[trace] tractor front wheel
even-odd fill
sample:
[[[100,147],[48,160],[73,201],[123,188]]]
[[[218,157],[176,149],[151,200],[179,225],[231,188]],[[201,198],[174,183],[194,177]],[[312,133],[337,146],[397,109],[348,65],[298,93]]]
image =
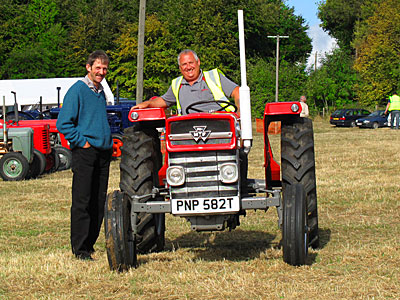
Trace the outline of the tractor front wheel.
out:
[[[282,234],[283,256],[284,261],[289,264],[295,266],[303,265],[305,264],[308,252],[308,242],[307,213],[305,193],[303,186],[300,184],[295,184],[287,187],[283,193],[283,223]]]
[[[51,153],[45,156],[46,158],[46,163],[45,172],[48,173],[52,173],[57,171],[60,165],[60,158],[59,158],[57,150],[54,148],[52,148]]]
[[[26,179],[32,179],[36,178],[43,173],[45,167],[46,161],[45,157],[44,156],[41,152],[36,149],[34,149],[33,155],[33,159],[29,166],[29,170],[27,174]]]
[[[4,181],[17,181],[25,179],[29,169],[29,165],[28,161],[21,153],[17,152],[11,152],[4,154],[0,160],[0,175]]]
[[[129,198],[123,193],[119,191],[115,191],[109,194],[106,201],[104,218],[105,234],[107,255],[109,264],[111,270],[116,270],[120,272],[127,270],[132,267],[135,267],[137,262],[136,245],[133,234],[130,219],[130,207],[131,207]]]

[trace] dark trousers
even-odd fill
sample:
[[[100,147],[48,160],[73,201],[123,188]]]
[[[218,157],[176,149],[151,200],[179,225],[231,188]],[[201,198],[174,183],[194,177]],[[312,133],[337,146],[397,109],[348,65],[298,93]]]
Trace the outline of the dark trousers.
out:
[[[76,255],[85,254],[89,254],[95,251],[93,247],[99,235],[104,215],[104,209],[107,191],[110,165],[112,150],[101,150],[93,147],[87,148],[74,148],[72,151],[72,170],[73,174],[72,191],[71,222],[71,240],[72,252]]]
[[[398,110],[393,110],[389,113],[391,113],[391,126],[392,130],[394,128],[394,124],[396,124],[396,129],[399,129],[399,123],[400,111]]]

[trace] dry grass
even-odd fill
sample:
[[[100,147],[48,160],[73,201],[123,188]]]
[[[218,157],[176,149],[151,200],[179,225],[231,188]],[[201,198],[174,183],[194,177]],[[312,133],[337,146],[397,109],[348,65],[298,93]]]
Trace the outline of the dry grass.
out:
[[[308,265],[296,268],[282,262],[282,251],[277,247],[280,239],[275,208],[265,212],[249,212],[238,229],[232,232],[210,233],[193,233],[184,219],[167,216],[166,252],[139,256],[140,267],[121,274],[109,271],[104,244],[104,232],[100,237],[95,247],[95,262],[82,262],[73,258],[69,244],[69,216],[71,172],[66,171],[44,176],[40,179],[22,182],[1,182],[0,199],[0,299],[313,299],[400,299],[400,273],[398,266],[400,259],[400,195],[399,191],[400,175],[400,132],[387,129],[365,130],[346,128],[332,128],[326,121],[316,120],[314,124],[318,187],[319,217],[321,233],[321,250],[311,251]],[[250,177],[263,178],[263,163],[262,136],[255,133],[255,140],[250,159]],[[118,164],[113,162],[109,191],[118,188]],[[278,151],[280,138],[274,135],[271,142]]]

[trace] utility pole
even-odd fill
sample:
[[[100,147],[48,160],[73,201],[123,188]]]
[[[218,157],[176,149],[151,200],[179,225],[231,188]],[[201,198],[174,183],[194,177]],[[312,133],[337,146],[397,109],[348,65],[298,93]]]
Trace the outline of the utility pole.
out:
[[[317,61],[318,51],[316,51],[315,54],[315,58],[314,71],[318,70],[317,69]]]
[[[145,16],[146,0],[140,0],[139,11],[139,17],[138,40],[138,44],[137,67],[137,78],[136,99],[136,103],[138,104],[143,102],[143,81],[144,59],[144,46],[145,24]]]
[[[289,38],[289,36],[281,36],[277,35],[275,36],[268,36],[268,38],[276,38],[277,42],[276,47],[276,87],[275,102],[278,102],[279,81],[279,44],[280,38]]]

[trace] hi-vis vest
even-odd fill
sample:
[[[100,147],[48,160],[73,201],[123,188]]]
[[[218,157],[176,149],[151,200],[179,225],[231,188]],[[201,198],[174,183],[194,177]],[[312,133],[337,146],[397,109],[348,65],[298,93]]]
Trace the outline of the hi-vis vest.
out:
[[[389,96],[390,103],[388,111],[389,109],[389,111],[396,110],[400,110],[400,97],[398,95],[394,95],[390,97]]]
[[[210,71],[203,72],[203,76],[207,85],[214,97],[214,100],[229,101],[225,95],[222,89],[220,77],[220,73],[224,75],[219,69],[214,69]],[[181,105],[179,99],[179,92],[183,78],[183,75],[174,79],[171,84],[172,91],[175,96],[177,105],[178,115],[181,115],[182,111]],[[225,109],[225,111],[232,112],[234,111],[234,107],[226,103],[217,103]]]

